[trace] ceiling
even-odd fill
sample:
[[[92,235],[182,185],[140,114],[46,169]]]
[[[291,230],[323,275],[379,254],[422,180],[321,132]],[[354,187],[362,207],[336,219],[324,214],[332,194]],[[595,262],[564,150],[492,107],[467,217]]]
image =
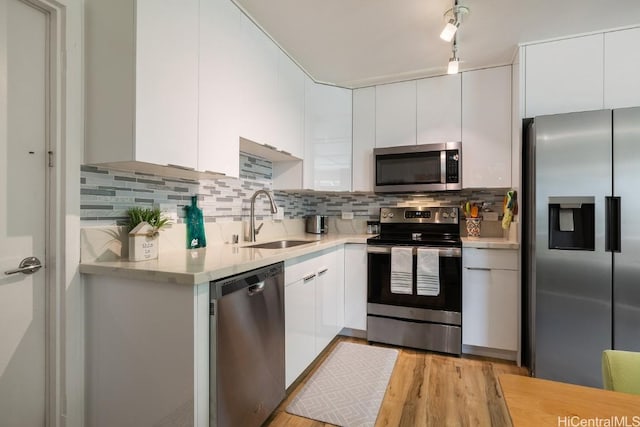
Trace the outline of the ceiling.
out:
[[[451,0],[233,0],[317,81],[353,88],[420,77],[445,74],[448,59],[451,55],[451,45],[438,38],[445,22],[442,14],[454,4]],[[518,43],[523,43],[601,30],[640,25],[640,0],[459,0],[459,4],[469,8],[471,13],[465,16],[458,35],[458,55],[461,60],[461,71],[512,63]]]

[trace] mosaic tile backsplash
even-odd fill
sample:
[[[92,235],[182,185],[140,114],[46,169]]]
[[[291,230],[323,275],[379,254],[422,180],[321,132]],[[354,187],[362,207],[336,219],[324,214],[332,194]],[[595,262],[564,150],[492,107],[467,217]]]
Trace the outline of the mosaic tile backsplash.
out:
[[[198,181],[168,178],[145,174],[116,171],[89,166],[81,166],[81,221],[84,226],[121,224],[126,218],[125,211],[132,206],[152,207],[156,204],[168,212],[177,215],[179,223],[184,217],[184,208],[190,201],[192,195],[198,195],[199,200],[206,222],[227,221],[241,221],[250,215],[250,199],[254,192],[261,189],[272,190],[272,165],[270,161],[242,154],[240,158],[240,177]],[[387,195],[367,193],[295,192],[274,191],[276,204],[284,211],[284,218],[291,219],[300,218],[309,214],[340,216],[342,212],[353,212],[356,218],[378,219],[380,206],[459,205],[464,201],[485,202],[495,211],[501,212],[502,200],[507,189],[488,189],[484,190],[464,190],[457,192],[441,192],[422,194],[399,194]],[[272,217],[266,197],[260,197],[256,204],[256,220],[262,220]]]

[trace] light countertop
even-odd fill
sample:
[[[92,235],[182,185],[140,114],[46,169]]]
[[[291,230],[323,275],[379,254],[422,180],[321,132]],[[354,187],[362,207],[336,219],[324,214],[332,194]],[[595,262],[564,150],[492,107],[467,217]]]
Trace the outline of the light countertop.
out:
[[[81,262],[79,269],[80,273],[135,279],[190,285],[204,283],[275,263],[348,243],[364,244],[371,234],[335,234],[317,235],[305,234],[293,236],[286,236],[286,240],[307,240],[312,243],[295,247],[282,249],[261,249],[245,247],[253,243],[228,244],[222,243],[211,245],[202,249],[174,251],[160,254],[158,259],[135,262],[126,260]]]
[[[517,241],[513,240],[506,239],[502,237],[462,237],[463,248],[480,248],[503,249],[519,249],[520,245]]]

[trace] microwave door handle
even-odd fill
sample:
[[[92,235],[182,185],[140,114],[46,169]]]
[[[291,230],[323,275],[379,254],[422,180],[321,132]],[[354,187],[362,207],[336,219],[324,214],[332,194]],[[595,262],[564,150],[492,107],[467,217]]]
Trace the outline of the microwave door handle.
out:
[[[442,150],[441,152],[440,150],[440,172],[441,170],[440,179],[440,183],[445,184],[446,184],[446,154],[447,154],[446,150]]]

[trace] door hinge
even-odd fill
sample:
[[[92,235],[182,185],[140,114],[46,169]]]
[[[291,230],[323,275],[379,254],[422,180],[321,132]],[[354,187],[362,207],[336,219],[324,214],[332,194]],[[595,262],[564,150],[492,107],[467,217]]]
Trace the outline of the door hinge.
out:
[[[213,301],[211,301],[210,304],[210,316],[214,316],[215,314],[215,306]]]
[[[52,151],[48,151],[48,165],[49,167],[53,167],[54,165],[54,152]]]

